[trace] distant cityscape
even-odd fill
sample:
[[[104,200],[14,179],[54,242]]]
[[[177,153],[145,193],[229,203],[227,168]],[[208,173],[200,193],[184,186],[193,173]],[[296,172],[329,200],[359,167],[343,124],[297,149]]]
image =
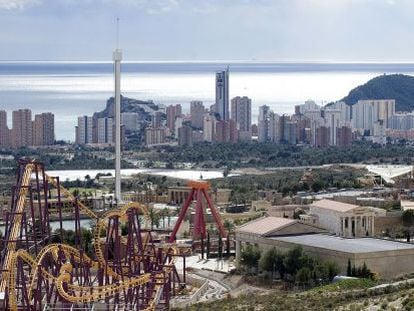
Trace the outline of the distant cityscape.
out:
[[[215,103],[207,108],[198,100],[191,101],[189,114],[184,114],[180,104],[166,106],[137,104],[135,100],[123,97],[122,104],[135,104],[141,107],[142,112],[121,112],[121,141],[151,147],[161,145],[193,146],[194,143],[202,142],[235,143],[239,141],[257,140],[261,142],[308,145],[313,147],[348,146],[355,140],[363,138],[372,142],[382,144],[395,140],[414,140],[414,113],[396,113],[394,99],[360,100],[352,106],[341,101],[322,106],[311,100],[296,106],[293,115],[279,115],[265,105],[260,106],[257,124],[252,124],[252,99],[246,96],[239,96],[229,99],[229,69],[216,72],[215,87]],[[30,109],[21,109],[12,112],[12,129],[7,128],[7,111],[0,110],[0,147],[16,148],[31,146],[46,146],[55,144],[54,115],[49,112],[36,115],[33,121]],[[113,113],[104,114],[96,113],[92,116],[79,116],[77,120],[75,144],[84,145],[110,146],[114,144],[115,132]]]

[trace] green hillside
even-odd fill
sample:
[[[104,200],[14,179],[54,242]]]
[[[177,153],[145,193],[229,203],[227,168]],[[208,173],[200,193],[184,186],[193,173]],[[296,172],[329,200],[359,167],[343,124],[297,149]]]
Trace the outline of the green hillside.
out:
[[[344,101],[348,104],[351,105],[355,104],[358,100],[365,99],[396,99],[396,111],[410,111],[414,110],[414,76],[400,74],[384,75],[386,74],[379,76],[372,79],[366,83],[351,90],[347,96],[342,99]]]

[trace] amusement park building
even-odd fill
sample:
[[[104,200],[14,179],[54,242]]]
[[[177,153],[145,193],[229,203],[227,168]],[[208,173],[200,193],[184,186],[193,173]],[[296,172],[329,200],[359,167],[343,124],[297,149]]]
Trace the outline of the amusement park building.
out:
[[[414,269],[414,262],[412,259],[414,255],[414,245],[406,243],[398,242],[367,237],[363,238],[345,238],[329,234],[324,230],[307,224],[301,223],[297,220],[275,217],[265,217],[250,222],[236,229],[236,259],[239,260],[243,247],[249,244],[257,246],[263,251],[272,248],[285,252],[296,246],[301,246],[305,252],[322,260],[328,260],[336,262],[340,268],[342,274],[346,274],[348,260],[357,267],[362,266],[365,262],[370,270],[378,274],[380,278],[389,279],[406,274],[411,273]]]

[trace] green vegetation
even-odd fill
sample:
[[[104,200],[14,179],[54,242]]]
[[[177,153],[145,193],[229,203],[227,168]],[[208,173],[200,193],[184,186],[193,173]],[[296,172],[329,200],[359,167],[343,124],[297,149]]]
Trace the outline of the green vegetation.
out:
[[[367,288],[373,287],[378,284],[377,283],[377,282],[371,279],[360,278],[356,279],[348,279],[339,281],[335,283],[325,285],[311,289],[310,292],[332,292],[348,290],[362,289]]]
[[[334,167],[314,169],[312,171],[298,170],[280,170],[270,173],[259,175],[243,175],[223,178],[211,181],[213,188],[227,188],[233,190],[230,199],[234,204],[243,204],[258,199],[258,191],[270,190],[279,192],[285,195],[291,195],[295,194],[299,191],[304,191],[311,190],[316,192],[331,187],[335,187],[339,189],[344,188],[362,188],[358,178],[365,176],[366,171],[362,169],[353,169],[348,167],[344,168],[339,166],[332,166]],[[308,174],[310,180],[301,183],[301,180],[305,172]]]
[[[369,99],[396,99],[396,111],[412,111],[414,108],[413,104],[414,102],[414,77],[401,74],[384,75],[386,74],[379,76],[372,79],[363,85],[357,87],[350,91],[348,95],[341,100],[344,101],[348,104],[351,105],[355,104],[358,100]]]
[[[258,272],[259,267],[266,275],[275,278],[276,272],[282,280],[292,283],[292,282],[305,287],[329,283],[339,272],[339,267],[333,262],[328,261],[323,262],[315,258],[304,253],[300,246],[290,249],[287,253],[282,253],[273,248],[266,251],[262,254],[258,248],[252,245],[248,245],[242,249],[240,263],[250,272]]]
[[[331,147],[320,149],[307,146],[301,146],[267,143],[260,143],[256,141],[250,142],[240,142],[236,144],[223,144],[200,143],[196,144],[192,147],[174,146],[161,146],[156,148],[153,153],[146,155],[148,160],[170,162],[191,162],[196,164],[205,168],[225,168],[231,170],[235,168],[250,167],[280,167],[303,166],[321,165],[335,163],[361,163],[359,162],[380,163],[406,164],[412,162],[414,147],[403,145],[389,145],[383,146],[364,141],[352,143],[352,146],[346,148],[336,147]]]

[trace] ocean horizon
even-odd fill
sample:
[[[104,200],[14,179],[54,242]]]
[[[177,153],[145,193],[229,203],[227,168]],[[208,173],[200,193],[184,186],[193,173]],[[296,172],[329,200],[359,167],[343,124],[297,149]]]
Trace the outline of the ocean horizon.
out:
[[[189,112],[190,100],[202,100],[207,108],[214,103],[215,93],[215,72],[230,67],[230,97],[247,96],[252,99],[252,122],[257,123],[258,107],[267,104],[277,113],[293,114],[295,105],[302,103],[306,100],[311,99],[322,105],[343,98],[353,88],[364,83],[377,75],[400,73],[413,75],[414,71],[414,63],[402,62],[383,63],[377,62],[293,62],[231,61],[143,61],[139,62],[125,61],[122,65],[122,73],[121,88],[123,96],[144,100],[152,100],[157,104],[167,105],[174,104],[182,104],[184,113]],[[9,126],[11,125],[11,111],[25,107],[31,109],[33,114],[44,112],[51,112],[55,114],[55,125],[56,139],[74,141],[77,117],[105,109],[106,101],[113,93],[112,63],[100,61],[0,61],[0,109],[7,110]]]

